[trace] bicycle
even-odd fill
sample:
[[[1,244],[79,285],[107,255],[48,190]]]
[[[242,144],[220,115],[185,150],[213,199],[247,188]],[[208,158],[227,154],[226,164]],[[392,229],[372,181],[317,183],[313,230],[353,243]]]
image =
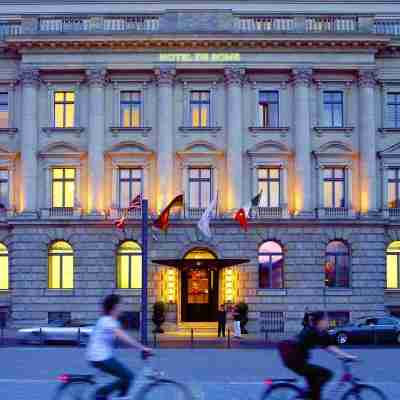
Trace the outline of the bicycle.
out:
[[[184,385],[171,379],[165,378],[163,372],[150,368],[147,372],[143,374],[147,379],[147,383],[138,390],[136,385],[133,385],[137,393],[123,398],[133,400],[165,399],[172,400],[193,400],[193,396],[189,389]],[[57,378],[61,383],[55,392],[54,400],[90,400],[94,398],[94,393],[98,386],[96,382],[96,375],[90,374],[63,374]],[[148,360],[152,355],[142,352],[141,357],[143,361]],[[137,382],[141,373],[138,373],[135,378],[135,382]],[[117,400],[119,397],[111,397],[110,400],[113,399]],[[142,373],[145,369],[145,364],[142,369]]]
[[[329,397],[329,400],[336,400],[342,389],[343,385],[350,385],[350,388],[342,395],[341,400],[387,400],[387,398],[383,392],[374,386],[362,383],[352,374],[350,365],[354,360],[342,360],[343,373],[336,386]],[[265,381],[268,387],[262,395],[261,400],[297,400],[310,398],[308,389],[298,385],[296,379],[269,379]]]

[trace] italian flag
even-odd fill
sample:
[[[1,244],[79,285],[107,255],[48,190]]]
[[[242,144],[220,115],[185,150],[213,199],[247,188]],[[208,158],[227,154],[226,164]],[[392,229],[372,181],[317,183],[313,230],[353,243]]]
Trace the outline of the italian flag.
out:
[[[248,225],[248,220],[250,212],[253,207],[258,207],[260,203],[262,195],[262,191],[260,191],[257,195],[250,200],[246,205],[238,210],[234,215],[234,220],[238,222],[240,224],[241,228],[247,231]]]

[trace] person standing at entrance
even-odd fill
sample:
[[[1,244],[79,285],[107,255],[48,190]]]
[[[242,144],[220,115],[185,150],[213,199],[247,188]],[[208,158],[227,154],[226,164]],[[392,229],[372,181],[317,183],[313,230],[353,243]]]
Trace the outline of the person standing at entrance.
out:
[[[226,325],[226,312],[225,307],[222,303],[221,305],[217,315],[218,325],[218,337],[225,337]]]
[[[240,338],[241,336],[241,316],[239,310],[237,306],[236,305],[233,312],[234,326],[234,337],[236,338]]]

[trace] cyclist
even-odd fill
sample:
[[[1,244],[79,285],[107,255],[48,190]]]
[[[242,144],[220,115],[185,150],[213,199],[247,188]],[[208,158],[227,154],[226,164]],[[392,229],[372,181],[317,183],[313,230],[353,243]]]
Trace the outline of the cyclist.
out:
[[[304,327],[296,339],[283,342],[279,345],[279,348],[283,362],[289,369],[306,379],[309,387],[309,395],[311,400],[320,400],[322,388],[331,378],[333,374],[329,369],[309,363],[310,351],[319,346],[343,359],[355,360],[357,358],[341,350],[336,346],[332,344],[332,340],[328,332],[329,323],[325,312],[315,312],[310,314],[310,324]]]
[[[98,389],[95,395],[95,400],[106,400],[109,395],[114,392],[118,392],[118,394],[122,399],[128,394],[129,388],[134,376],[130,370],[114,357],[113,352],[113,344],[116,337],[126,344],[145,352],[151,353],[151,349],[145,347],[122,330],[118,318],[121,312],[120,307],[120,297],[114,294],[110,294],[102,302],[103,316],[99,318],[94,328],[89,341],[87,349],[87,359],[93,367],[118,378],[116,381]]]

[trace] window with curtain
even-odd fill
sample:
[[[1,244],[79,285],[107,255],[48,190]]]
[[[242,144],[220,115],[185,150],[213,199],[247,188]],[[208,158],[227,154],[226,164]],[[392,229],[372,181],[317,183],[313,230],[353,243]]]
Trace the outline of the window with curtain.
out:
[[[122,289],[140,289],[142,286],[142,250],[140,245],[133,241],[124,241],[119,247],[117,251],[117,288]]]
[[[49,289],[73,289],[74,285],[74,258],[73,249],[70,244],[64,241],[57,241],[52,244],[49,249],[48,260],[48,285]]]
[[[259,110],[259,126],[264,128],[275,127],[279,126],[279,91],[259,91],[259,100],[258,104]]]
[[[345,168],[339,167],[335,168],[324,168],[323,172],[324,202],[324,208],[346,208],[346,172]]]
[[[388,247],[386,253],[386,287],[389,289],[399,289],[400,287],[399,283],[400,269],[400,241],[393,241]]]
[[[120,96],[120,126],[127,128],[137,128],[141,127],[142,123],[141,119],[142,111],[142,95],[141,91],[121,91]]]
[[[9,96],[7,92],[0,92],[0,128],[9,128]]]
[[[73,168],[52,168],[52,208],[73,208],[75,204],[76,176],[76,170]]]
[[[400,92],[390,92],[388,93],[387,94],[387,103],[386,107],[387,109],[387,113],[386,120],[388,129],[389,128],[400,128]]]
[[[75,93],[72,91],[56,91],[54,94],[54,123],[56,128],[73,128],[75,125]]]
[[[257,175],[258,183],[258,193],[262,190],[262,196],[260,202],[260,207],[280,207],[281,175],[280,168],[266,168],[260,168],[257,170],[258,176]]]
[[[284,287],[283,280],[284,257],[283,250],[280,244],[274,241],[267,241],[260,246],[258,255],[259,267],[259,287],[267,289],[279,289]]]
[[[191,91],[190,96],[190,110],[192,127],[197,128],[205,128],[210,126],[210,91]]]
[[[4,206],[5,210],[9,208],[9,171],[7,170],[0,170],[0,205]]]
[[[9,259],[8,250],[6,246],[2,243],[0,243],[0,290],[8,290],[9,288]]]
[[[327,246],[326,250],[325,273],[325,286],[329,288],[344,288],[349,287],[350,281],[350,255],[348,245],[342,241],[336,240],[330,242]]]
[[[343,91],[323,91],[323,104],[324,108],[323,119],[325,127],[344,127],[343,106]]]
[[[206,208],[209,204],[212,199],[212,168],[190,168],[188,172],[189,174],[189,208]]]
[[[118,200],[119,208],[128,208],[131,201],[139,194],[143,192],[143,173],[142,169],[138,168],[119,168],[118,172],[119,176],[119,185]]]
[[[388,203],[387,204],[388,208],[400,208],[400,168],[389,168],[388,171],[387,189],[388,200],[387,198]]]

